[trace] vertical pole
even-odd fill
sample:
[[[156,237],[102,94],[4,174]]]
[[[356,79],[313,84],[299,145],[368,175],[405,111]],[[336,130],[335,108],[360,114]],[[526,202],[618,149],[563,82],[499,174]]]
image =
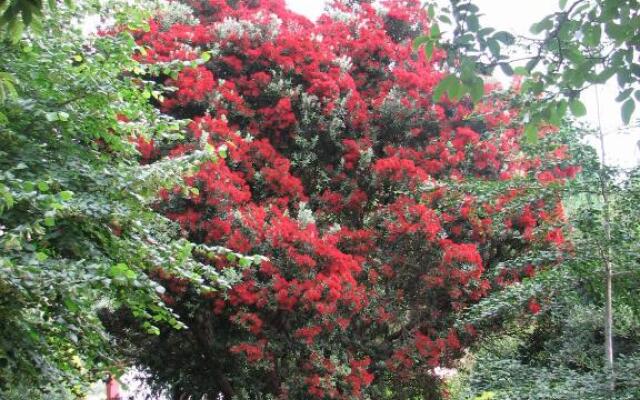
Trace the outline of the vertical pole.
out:
[[[604,135],[602,128],[600,117],[600,108],[598,88],[596,85],[595,89],[598,123],[598,133],[601,157],[600,182],[600,188],[603,205],[603,218],[602,223],[605,243],[602,249],[602,259],[605,272],[605,283],[606,291],[605,296],[604,325],[605,341],[604,345],[606,366],[609,374],[611,391],[615,390],[614,358],[613,349],[613,320],[612,297],[612,283],[613,271],[611,241],[612,243],[611,227],[610,202],[608,188],[608,179],[606,176],[606,158]]]

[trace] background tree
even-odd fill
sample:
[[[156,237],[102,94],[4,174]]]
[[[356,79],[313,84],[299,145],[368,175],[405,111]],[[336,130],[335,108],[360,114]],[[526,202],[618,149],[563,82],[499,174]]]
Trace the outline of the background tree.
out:
[[[430,29],[418,1],[387,1],[379,12],[368,2],[339,2],[315,24],[286,10],[282,1],[217,1],[185,2],[151,20],[149,32],[135,32],[141,50],[136,58],[159,70],[207,55],[203,64],[183,69],[177,76],[161,75],[155,78],[172,88],[156,103],[162,111],[177,117],[193,119],[183,144],[170,150],[161,143],[144,145],[147,163],[166,153],[176,157],[201,147],[226,148],[226,158],[204,163],[184,176],[189,192],[169,186],[160,190],[158,207],[183,228],[193,242],[226,246],[238,252],[264,254],[269,260],[244,269],[241,280],[226,293],[197,294],[189,283],[159,267],[153,277],[167,289],[163,299],[190,329],[181,331],[161,328],[160,336],[150,337],[137,332],[126,311],[115,313],[109,321],[121,344],[151,373],[151,380],[160,389],[169,387],[174,398],[212,398],[223,392],[226,398],[410,398],[416,394],[435,399],[441,390],[434,366],[451,366],[478,335],[501,326],[507,315],[491,315],[467,325],[457,323],[466,307],[503,288],[557,264],[565,250],[560,189],[565,179],[577,173],[550,127],[541,132],[538,144],[523,143],[521,122],[516,118],[518,95],[492,86],[481,87],[484,97],[476,102],[460,93],[433,97],[438,83],[450,78],[438,69],[447,53],[435,49],[430,59],[411,51],[412,40]],[[530,297],[511,301],[509,312],[538,313],[537,299]],[[205,257],[219,270],[229,268],[226,257]]]
[[[498,32],[491,28],[482,28],[479,23],[480,9],[470,1],[452,0],[440,9],[439,21],[452,27],[443,40],[439,29],[415,41],[416,46],[424,45],[427,55],[438,45],[448,50],[449,56],[443,66],[457,72],[449,81],[443,80],[437,89],[452,94],[473,93],[482,81],[482,74],[491,74],[498,65],[507,76],[515,73],[523,77],[521,88],[524,95],[521,112],[527,124],[526,137],[531,141],[537,140],[537,130],[541,123],[560,124],[568,109],[577,117],[584,116],[588,110],[580,100],[581,93],[587,88],[608,82],[615,76],[620,94],[616,99],[620,104],[623,123],[629,124],[640,97],[638,82],[640,67],[635,56],[640,33],[639,3],[634,0],[627,1],[611,0],[598,1],[594,0],[559,1],[559,10],[531,26],[532,37],[516,37],[510,33]],[[613,372],[613,363],[611,287],[612,277],[611,245],[606,242],[599,247],[603,264],[607,266],[605,275],[608,304],[605,308],[605,355],[610,371]],[[604,205],[603,223],[605,239],[610,236],[608,174],[605,165],[598,184]],[[516,43],[527,56],[515,59],[509,55]],[[605,155],[604,134],[600,129],[598,136],[601,155]],[[428,10],[432,18],[436,18],[436,4],[443,4],[435,1]]]
[[[566,201],[569,216],[574,228],[570,237],[575,249],[561,267],[524,282],[523,287],[512,290],[525,296],[535,293],[546,293],[540,313],[533,319],[521,319],[499,334],[487,339],[474,348],[464,373],[452,383],[453,398],[472,398],[484,392],[487,398],[573,399],[577,397],[587,399],[632,399],[640,396],[640,384],[635,373],[640,359],[638,328],[640,324],[640,308],[637,299],[639,273],[638,264],[638,175],[637,170],[623,173],[611,167],[603,169],[593,148],[575,146],[583,134],[595,134],[591,130],[580,128],[566,129],[570,143],[574,143],[572,159],[583,167],[583,173],[568,186]],[[615,376],[611,376],[608,361],[602,355],[602,346],[607,334],[604,321],[607,298],[603,252],[610,248],[611,262],[616,268],[612,277],[616,290],[611,293],[613,314],[617,317],[612,321],[613,356],[617,364]],[[506,306],[507,303],[490,300],[478,305],[477,315],[488,312],[493,308]],[[605,204],[601,195],[600,182],[605,182],[609,195],[608,216],[605,217]],[[604,218],[609,218],[610,238],[604,232]],[[615,383],[612,392],[611,378]]]
[[[559,0],[559,10],[545,17],[531,27],[532,37],[524,37],[482,26],[480,22],[481,10],[470,0],[454,0],[446,2],[433,1],[428,9],[432,19],[438,20],[439,27],[416,41],[417,46],[423,45],[428,55],[435,48],[446,49],[448,56],[443,64],[454,71],[456,79],[441,82],[439,91],[477,94],[482,81],[498,67],[507,75],[517,74],[523,77],[522,92],[529,98],[522,111],[527,127],[529,140],[535,140],[535,130],[542,124],[550,122],[558,126],[569,109],[576,118],[585,115],[587,110],[580,100],[581,93],[587,88],[608,82],[615,77],[618,84],[621,116],[625,125],[630,122],[640,96],[640,88],[637,83],[640,76],[640,66],[636,57],[640,35],[640,5],[637,0]],[[514,45],[521,50],[513,52]]]

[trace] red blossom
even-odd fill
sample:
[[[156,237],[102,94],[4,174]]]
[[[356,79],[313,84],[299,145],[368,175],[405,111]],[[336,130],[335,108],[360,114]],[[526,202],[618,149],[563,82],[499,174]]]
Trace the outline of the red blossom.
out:
[[[564,146],[534,155],[527,152],[510,95],[499,94],[496,85],[487,85],[484,92],[495,94],[485,101],[433,99],[433,89],[445,76],[438,63],[447,54],[438,49],[430,59],[412,49],[412,38],[429,31],[429,20],[417,0],[385,0],[379,13],[371,2],[332,2],[339,19],[325,13],[316,24],[287,10],[283,0],[189,0],[199,19],[195,25],[163,24],[162,15],[152,22],[150,31],[135,34],[148,53],[136,57],[146,63],[194,60],[205,50],[215,50],[217,56],[196,67],[186,67],[174,78],[164,82],[176,90],[168,93],[160,109],[172,115],[192,119],[185,142],[163,154],[175,157],[188,154],[208,144],[215,149],[226,148],[226,157],[204,162],[184,176],[184,185],[159,190],[159,206],[195,241],[226,247],[238,252],[264,255],[269,260],[240,269],[242,278],[223,294],[193,295],[184,282],[174,281],[163,301],[173,306],[189,301],[189,310],[198,310],[199,301],[204,302],[213,327],[216,345],[248,363],[229,371],[240,382],[253,371],[279,378],[280,397],[367,398],[369,386],[384,383],[389,371],[409,383],[434,379],[427,371],[436,366],[449,366],[484,328],[481,324],[454,330],[456,312],[548,265],[495,267],[509,262],[510,245],[523,251],[562,247],[564,214],[552,184],[541,194],[519,189],[520,180],[535,177],[541,184],[562,183],[580,171],[571,164]],[[158,143],[138,138],[134,139],[145,163],[162,155]],[[237,267],[223,256],[210,263],[217,269]],[[296,362],[279,363],[291,350]],[[534,299],[529,302],[530,313],[541,311]],[[514,188],[496,192],[486,189],[502,185]],[[542,133],[553,139],[553,128],[545,128]]]

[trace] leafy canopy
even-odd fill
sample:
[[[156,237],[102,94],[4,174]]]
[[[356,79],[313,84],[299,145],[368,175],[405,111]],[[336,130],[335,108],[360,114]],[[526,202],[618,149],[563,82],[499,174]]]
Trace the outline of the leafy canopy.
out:
[[[409,398],[417,394],[434,399],[440,392],[435,366],[451,366],[480,334],[498,328],[507,316],[497,312],[462,324],[468,307],[508,286],[554,266],[565,252],[563,212],[559,192],[563,182],[577,172],[551,127],[541,130],[538,144],[523,142],[517,94],[491,85],[480,86],[481,96],[469,97],[459,91],[435,93],[451,75],[439,68],[448,53],[436,48],[430,58],[412,51],[412,41],[432,28],[418,1],[385,1],[380,11],[367,1],[338,2],[315,24],[287,10],[281,0],[241,1],[218,0],[177,3],[149,21],[149,30],[134,32],[141,49],[135,59],[160,72],[148,78],[165,83],[167,90],[153,103],[170,116],[192,119],[186,139],[177,147],[158,139],[137,142],[146,164],[153,166],[165,154],[178,158],[206,146],[224,150],[226,158],[205,162],[183,175],[188,190],[168,184],[158,192],[160,210],[177,222],[193,242],[225,246],[240,253],[264,255],[269,260],[247,267],[228,292],[200,293],[188,282],[161,266],[152,275],[166,290],[162,298],[190,329],[178,331],[160,326],[160,335],[152,338],[137,331],[126,309],[111,316],[111,329],[161,389],[169,388],[174,397],[213,398],[222,392],[226,398]],[[509,313],[539,312],[538,300],[526,297],[510,302]],[[230,267],[227,257],[202,257],[219,271]],[[174,76],[165,67],[188,64]]]

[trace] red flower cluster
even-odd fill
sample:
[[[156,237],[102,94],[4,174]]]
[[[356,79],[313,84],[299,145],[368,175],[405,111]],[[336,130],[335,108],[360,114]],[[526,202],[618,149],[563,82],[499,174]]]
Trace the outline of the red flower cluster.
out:
[[[386,0],[378,12],[369,1],[339,1],[315,24],[285,9],[283,0],[194,0],[188,2],[198,18],[195,25],[175,24],[167,28],[160,17],[138,39],[148,50],[142,60],[151,63],[193,59],[204,50],[212,51],[212,59],[196,68],[187,68],[165,83],[176,88],[161,105],[164,112],[192,119],[190,141],[171,152],[175,156],[199,147],[204,140],[215,148],[228,147],[228,158],[205,163],[184,179],[191,192],[167,187],[160,196],[167,215],[179,223],[193,240],[266,256],[270,260],[243,270],[241,280],[226,293],[186,298],[185,290],[173,291],[165,278],[171,297],[191,302],[189,309],[212,311],[217,324],[225,326],[215,338],[229,359],[225,373],[240,388],[249,390],[263,371],[277,384],[269,390],[281,398],[364,398],[394,380],[438,383],[430,368],[449,365],[477,335],[474,325],[457,332],[452,325],[463,309],[512,281],[497,268],[515,255],[562,247],[561,212],[554,184],[539,193],[515,188],[523,178],[548,184],[572,176],[577,171],[566,164],[566,153],[560,148],[534,157],[521,149],[521,132],[506,93],[475,105],[469,99],[432,101],[432,89],[444,76],[438,65],[444,54],[438,49],[430,60],[410,47],[412,38],[429,30],[426,15],[417,0]],[[549,265],[513,262],[512,276],[521,279]],[[223,258],[211,261],[217,269],[228,268],[230,262]],[[146,142],[139,142],[144,157],[155,153]],[[499,88],[487,86],[484,90],[498,93]],[[530,302],[529,309],[534,313],[540,309]]]

